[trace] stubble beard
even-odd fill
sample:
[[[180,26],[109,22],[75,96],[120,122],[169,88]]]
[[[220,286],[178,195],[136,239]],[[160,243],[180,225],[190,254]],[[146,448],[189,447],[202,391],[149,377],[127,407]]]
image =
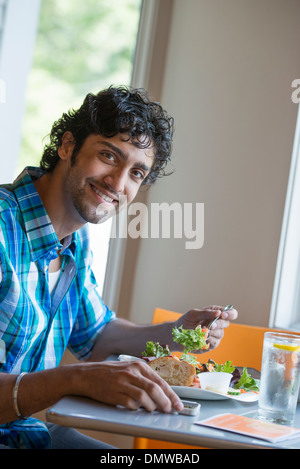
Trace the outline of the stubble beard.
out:
[[[76,169],[74,175],[74,166],[65,177],[65,183],[64,187],[73,207],[83,222],[86,222],[94,224],[101,224],[113,216],[116,212],[115,207],[108,207],[107,204],[93,204],[89,192],[91,190],[88,180],[84,180],[83,185],[80,179],[76,177]]]

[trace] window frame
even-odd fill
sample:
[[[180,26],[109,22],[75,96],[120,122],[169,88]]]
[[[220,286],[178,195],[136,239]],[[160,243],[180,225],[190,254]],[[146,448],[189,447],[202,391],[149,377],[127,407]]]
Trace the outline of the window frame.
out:
[[[300,190],[300,108],[298,105],[298,111],[293,148],[287,191],[282,226],[275,277],[272,300],[269,324],[270,327],[298,331],[300,330],[300,221],[299,212]]]

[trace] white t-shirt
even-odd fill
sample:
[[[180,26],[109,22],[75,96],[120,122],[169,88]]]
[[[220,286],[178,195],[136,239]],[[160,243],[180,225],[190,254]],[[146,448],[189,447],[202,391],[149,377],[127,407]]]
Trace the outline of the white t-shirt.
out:
[[[54,272],[49,272],[49,285],[50,295],[51,295],[58,281],[61,270],[60,268],[58,271]]]

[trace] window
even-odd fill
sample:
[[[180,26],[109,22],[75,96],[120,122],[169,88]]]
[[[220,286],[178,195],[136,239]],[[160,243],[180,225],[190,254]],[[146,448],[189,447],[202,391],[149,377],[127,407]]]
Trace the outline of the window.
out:
[[[31,64],[33,47],[36,35],[36,28],[39,12],[40,0],[25,0],[21,2],[18,0],[0,0],[0,90],[1,94],[0,99],[0,125],[1,159],[0,183],[7,183],[11,181],[15,173],[16,163],[19,153],[21,128],[24,106],[24,99],[26,88],[26,80]]]
[[[292,159],[283,220],[281,237],[279,249],[271,310],[270,327],[290,329],[296,331],[300,331],[300,219],[299,215],[300,195],[300,109],[299,107],[296,127]]]
[[[138,30],[141,5],[141,0],[87,0],[83,2],[75,2],[71,0],[42,0],[32,68],[29,77],[26,98],[26,113],[23,121],[21,150],[16,172],[17,175],[26,165],[38,165],[43,147],[42,140],[50,131],[53,122],[69,109],[79,107],[88,92],[97,92],[111,85],[130,84]],[[107,222],[102,225],[90,225],[92,247],[94,255],[93,269],[97,279],[100,293],[102,293],[107,261],[111,224]]]
[[[0,57],[1,55],[3,33],[5,21],[5,16],[7,0],[0,0]],[[0,104],[4,104],[6,100],[6,85],[4,79],[0,77]]]

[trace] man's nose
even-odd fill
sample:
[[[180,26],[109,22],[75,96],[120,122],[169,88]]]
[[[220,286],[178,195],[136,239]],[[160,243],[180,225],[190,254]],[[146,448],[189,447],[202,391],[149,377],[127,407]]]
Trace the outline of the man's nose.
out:
[[[123,193],[126,186],[127,172],[124,168],[123,170],[121,170],[115,171],[111,173],[104,178],[105,183],[109,186],[111,190],[117,194]]]

